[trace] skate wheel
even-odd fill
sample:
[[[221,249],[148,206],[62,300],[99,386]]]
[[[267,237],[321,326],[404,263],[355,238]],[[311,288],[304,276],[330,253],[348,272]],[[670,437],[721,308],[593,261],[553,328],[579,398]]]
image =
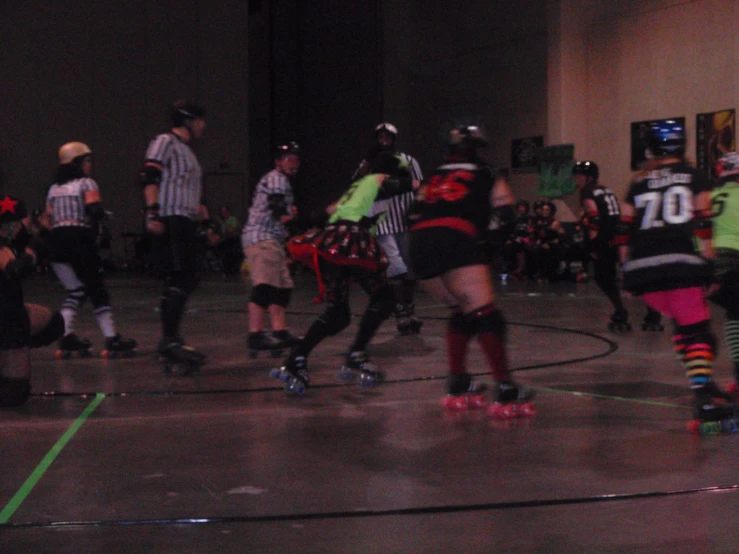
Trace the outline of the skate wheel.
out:
[[[449,394],[442,398],[441,402],[444,409],[457,412],[464,411],[468,410],[468,404],[467,399],[463,396],[458,396]]]
[[[271,378],[280,380],[283,381],[282,377],[283,371],[279,368],[273,368],[270,372],[269,374]]]
[[[496,402],[488,407],[487,414],[496,419],[504,420],[508,420],[512,419],[516,417],[516,409],[515,405],[511,404],[503,404]]]
[[[485,396],[481,395],[469,395],[468,398],[468,403],[469,409],[484,409],[487,405],[487,400]]]
[[[345,366],[342,366],[338,373],[338,378],[346,382],[350,382],[354,380],[355,376],[354,372],[349,368]]]
[[[58,359],[66,359],[67,356],[64,354],[66,353],[60,350],[57,350],[55,353],[55,358]]]
[[[516,414],[520,417],[532,417],[536,415],[536,406],[532,403],[524,403],[519,406]]]
[[[305,384],[297,378],[294,378],[287,383],[286,384],[285,389],[288,391],[293,392],[299,395],[303,395],[306,390]]]

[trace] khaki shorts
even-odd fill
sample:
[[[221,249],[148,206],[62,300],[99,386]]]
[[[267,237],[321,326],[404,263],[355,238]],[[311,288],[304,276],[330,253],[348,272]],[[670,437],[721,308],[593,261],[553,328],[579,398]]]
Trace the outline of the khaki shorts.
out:
[[[289,271],[287,253],[283,245],[276,241],[268,240],[246,247],[245,254],[249,266],[250,278],[253,285],[267,284],[279,288],[293,288],[294,284]]]

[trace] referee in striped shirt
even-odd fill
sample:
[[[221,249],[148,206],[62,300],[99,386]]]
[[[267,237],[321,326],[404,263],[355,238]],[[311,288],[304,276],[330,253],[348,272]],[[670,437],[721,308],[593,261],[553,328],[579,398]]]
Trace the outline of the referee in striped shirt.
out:
[[[388,258],[387,278],[393,284],[395,299],[395,311],[397,327],[401,334],[418,333],[422,323],[415,315],[413,297],[415,286],[415,278],[408,262],[409,229],[407,222],[407,213],[414,199],[414,192],[408,192],[401,195],[375,202],[369,216],[379,216],[384,213],[377,226],[376,231],[377,240]],[[422,181],[423,175],[417,160],[407,153],[396,152],[397,128],[391,123],[384,122],[377,125],[375,129],[376,142],[367,158],[371,158],[379,152],[390,152],[401,159],[402,164],[406,166],[413,180]],[[355,172],[353,180],[366,174],[371,159],[364,159]]]
[[[178,361],[194,361],[198,357],[202,363],[206,357],[185,344],[180,334],[180,325],[189,295],[195,290],[197,283],[199,242],[197,232],[197,221],[206,212],[202,202],[202,169],[190,145],[192,141],[201,137],[206,126],[204,108],[194,103],[182,100],[174,104],[171,114],[172,126],[170,131],[156,136],[149,144],[140,176],[146,207],[146,231],[153,235],[152,248],[155,266],[164,276],[165,280],[160,312],[162,327],[162,339],[159,345],[160,354]]]
[[[294,284],[290,274],[285,242],[288,237],[287,223],[297,216],[290,179],[297,174],[300,164],[300,148],[294,141],[276,147],[274,158],[274,168],[262,177],[256,186],[247,221],[243,229],[242,244],[249,267],[252,289],[248,307],[249,325],[248,347],[251,352],[273,349],[292,344],[296,338],[286,329],[285,309],[289,302]],[[269,313],[272,331],[272,335],[267,335],[263,330],[265,312]]]

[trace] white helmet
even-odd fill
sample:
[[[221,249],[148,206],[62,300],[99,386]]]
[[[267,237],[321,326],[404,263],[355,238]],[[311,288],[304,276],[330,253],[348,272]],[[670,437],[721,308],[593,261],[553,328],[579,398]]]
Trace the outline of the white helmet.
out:
[[[81,142],[70,142],[61,146],[58,152],[59,161],[60,165],[70,164],[75,158],[82,156],[88,155],[92,153],[91,149],[85,144]]]

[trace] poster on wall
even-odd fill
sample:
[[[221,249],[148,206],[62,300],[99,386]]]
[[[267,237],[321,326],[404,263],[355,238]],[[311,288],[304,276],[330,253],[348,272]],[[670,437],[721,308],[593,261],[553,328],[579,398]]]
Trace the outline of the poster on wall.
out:
[[[696,162],[698,169],[704,170],[709,179],[716,179],[715,168],[716,163],[723,154],[736,151],[735,126],[735,109],[728,109],[715,112],[696,114]]]
[[[646,160],[646,149],[644,143],[644,139],[646,135],[651,129],[663,136],[676,133],[685,136],[685,117],[676,117],[672,118],[635,122],[631,123],[631,170],[639,170]]]
[[[531,137],[516,139],[512,139],[511,158],[511,169],[513,173],[535,173],[539,165],[538,152],[543,147],[544,137],[542,136]]]
[[[572,169],[574,165],[574,144],[565,144],[544,147],[539,149],[539,177],[537,191],[537,195],[550,198],[568,195],[575,192],[575,184],[572,178]]]

